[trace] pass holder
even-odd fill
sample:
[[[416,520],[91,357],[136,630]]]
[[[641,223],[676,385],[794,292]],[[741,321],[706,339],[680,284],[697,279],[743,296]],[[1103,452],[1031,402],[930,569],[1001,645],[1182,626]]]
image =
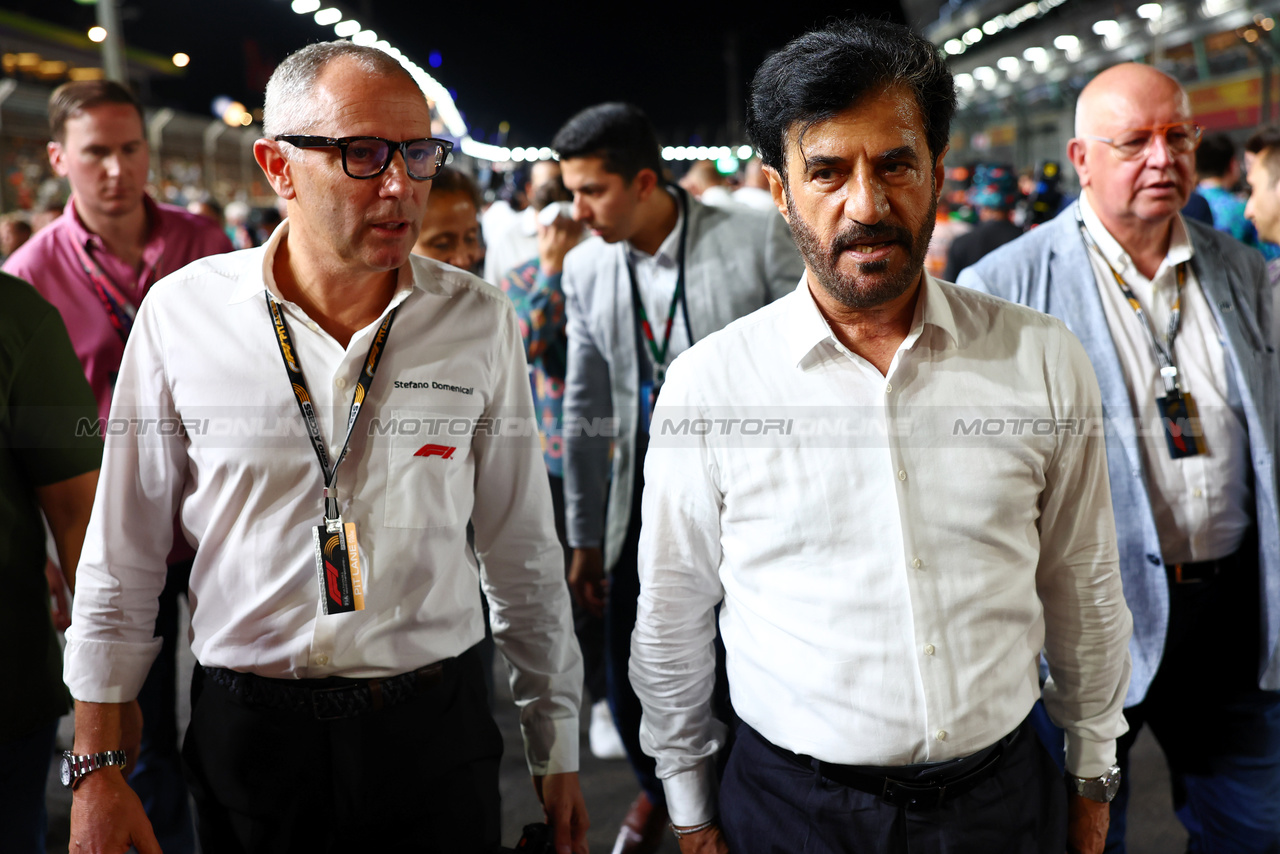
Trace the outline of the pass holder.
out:
[[[1178,386],[1176,366],[1165,366],[1160,369],[1165,386],[1165,396],[1156,399],[1163,432],[1171,458],[1175,460],[1202,454],[1204,450],[1194,425],[1194,403],[1189,394],[1184,394]]]
[[[323,523],[312,529],[318,578],[321,592],[322,611],[326,615],[364,610],[364,587],[355,524],[344,521],[341,515],[330,516],[327,511]],[[325,504],[327,509],[332,501],[336,506],[336,495],[333,490],[325,489]]]

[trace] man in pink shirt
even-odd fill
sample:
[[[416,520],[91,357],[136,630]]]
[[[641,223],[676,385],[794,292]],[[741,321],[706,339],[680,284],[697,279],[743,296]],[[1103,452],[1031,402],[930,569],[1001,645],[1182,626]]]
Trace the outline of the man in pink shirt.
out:
[[[228,238],[214,223],[178,207],[157,203],[144,191],[150,162],[142,105],[123,87],[109,80],[66,83],[52,93],[49,104],[51,141],[47,149],[54,172],[70,181],[72,195],[61,216],[12,254],[2,270],[28,281],[59,310],[96,399],[100,417],[109,415],[112,391],[136,310],[154,282],[199,258],[232,250]],[[177,594],[186,591],[192,552],[178,536],[155,630],[165,643],[139,698],[144,720],[142,750],[131,783],[142,799],[165,852],[194,852],[194,834],[178,755],[173,668],[177,629]]]

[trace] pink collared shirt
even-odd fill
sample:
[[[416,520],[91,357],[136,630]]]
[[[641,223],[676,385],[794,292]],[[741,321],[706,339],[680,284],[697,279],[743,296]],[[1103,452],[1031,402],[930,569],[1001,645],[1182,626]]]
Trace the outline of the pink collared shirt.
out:
[[[142,266],[138,272],[109,252],[100,237],[87,230],[69,199],[62,215],[12,254],[3,265],[4,271],[28,281],[59,310],[98,404],[100,416],[105,418],[109,411],[112,392],[125,346],[77,255],[75,245],[82,246],[136,307],[154,282],[200,258],[232,250],[229,239],[216,224],[179,207],[159,203],[144,195],[152,227],[144,249]]]

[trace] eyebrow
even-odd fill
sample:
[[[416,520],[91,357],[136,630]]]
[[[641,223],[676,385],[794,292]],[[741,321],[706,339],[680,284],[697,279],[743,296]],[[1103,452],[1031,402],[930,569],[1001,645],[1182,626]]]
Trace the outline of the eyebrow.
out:
[[[919,156],[913,146],[905,145],[884,151],[877,155],[875,160],[881,162],[895,160],[909,160],[913,162],[918,162]],[[833,155],[814,155],[805,157],[804,165],[807,172],[817,167],[841,165],[845,162],[845,158]]]

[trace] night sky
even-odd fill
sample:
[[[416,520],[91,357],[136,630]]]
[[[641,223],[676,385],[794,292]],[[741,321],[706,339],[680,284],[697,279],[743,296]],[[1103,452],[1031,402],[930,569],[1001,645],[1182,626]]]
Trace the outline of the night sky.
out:
[[[668,144],[692,143],[691,134],[711,135],[725,123],[728,106],[725,54],[726,37],[736,33],[742,97],[754,69],[766,55],[806,29],[834,17],[862,13],[904,21],[898,0],[812,4],[789,2],[608,2],[593,4],[484,2],[438,3],[427,0],[342,0],[338,7],[409,55],[451,90],[473,134],[492,142],[501,121],[510,122],[508,144],[546,146],[561,123],[580,108],[608,100],[630,100],[646,110]],[[151,92],[152,106],[169,106],[206,115],[215,96],[228,95],[252,109],[260,106],[262,87],[275,62],[307,42],[336,37],[307,16],[294,15],[287,0],[122,0],[126,43],[165,56],[181,50],[193,58],[184,78],[157,82]],[[6,8],[84,32],[95,23],[95,9],[69,0],[3,0]],[[429,67],[430,53],[440,53],[441,67]]]

